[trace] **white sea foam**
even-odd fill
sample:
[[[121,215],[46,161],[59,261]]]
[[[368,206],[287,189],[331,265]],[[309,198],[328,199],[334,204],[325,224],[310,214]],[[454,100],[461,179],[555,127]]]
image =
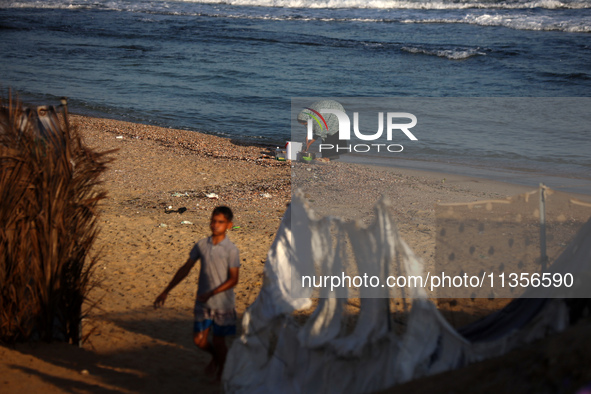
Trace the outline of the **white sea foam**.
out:
[[[518,17],[514,16],[496,15],[485,14],[485,15],[469,17],[465,18],[465,23],[475,24],[483,26],[502,26],[520,30],[530,30],[559,31],[585,33],[591,32],[591,20],[569,21],[558,21],[545,16],[531,16],[523,15]]]
[[[0,7],[41,8],[95,8],[117,10],[140,10],[147,11],[151,9],[157,11],[168,9],[178,8],[179,3],[192,4],[207,4],[212,5],[221,4],[237,6],[285,8],[324,9],[420,9],[447,10],[476,8],[477,9],[531,9],[535,8],[552,9],[584,9],[591,8],[591,0],[505,0],[501,1],[471,0],[441,0],[431,1],[417,0],[413,1],[407,0],[180,0],[176,2],[153,1],[147,2],[133,2],[121,0],[80,0],[76,1],[60,0],[50,0],[46,1],[36,0],[11,1],[7,0],[0,0]]]
[[[180,15],[269,20],[286,20],[340,22],[346,21],[368,23],[396,22],[401,23],[458,23],[485,26],[498,26],[521,30],[558,31],[578,33],[591,33],[591,15],[587,9],[591,9],[591,0],[507,0],[503,1],[467,0],[456,1],[452,0],[413,1],[403,0],[227,0],[223,3],[242,7],[230,7],[220,6],[219,0],[184,0],[175,2],[165,1],[85,0],[72,1],[62,0],[32,0],[12,1],[0,0],[0,7],[64,8],[69,9],[82,8]],[[569,9],[580,8],[581,12],[574,17]],[[544,10],[534,14],[527,8],[539,8]],[[390,11],[383,8],[398,9],[402,11]],[[431,12],[422,10],[435,10]]]
[[[498,26],[521,30],[554,31],[560,31],[576,33],[587,33],[591,32],[591,20],[568,21],[564,20],[558,20],[544,16],[512,15],[488,14],[482,14],[480,15],[467,15],[463,17],[455,18],[431,18],[409,19],[401,20],[402,23],[460,23],[477,25],[482,26]]]
[[[483,56],[487,53],[482,52],[480,48],[472,48],[474,49],[466,48],[444,49],[430,48],[405,46],[400,49],[413,54],[421,54],[442,57],[452,60],[464,60],[476,56]]]
[[[253,6],[289,8],[334,9],[352,8],[357,9],[433,9],[444,10],[477,8],[482,9],[528,9],[535,8],[558,9],[578,9],[591,8],[591,2],[587,0],[564,1],[556,0],[544,0],[522,1],[518,0],[498,1],[478,1],[470,0],[452,1],[433,1],[383,0],[271,0],[180,0],[189,3],[216,4],[225,4],[237,6]]]
[[[484,26],[497,26],[510,28],[518,30],[551,31],[559,31],[575,33],[587,33],[591,32],[591,18],[575,20],[571,20],[556,18],[545,16],[536,16],[509,14],[504,15],[488,13],[484,14],[463,14],[456,17],[445,17],[447,18],[433,17],[427,18],[419,16],[403,19],[381,18],[340,18],[292,16],[282,15],[278,16],[274,15],[256,15],[236,14],[232,15],[199,13],[199,15],[205,16],[273,20],[290,20],[309,21],[340,22],[385,23],[389,22],[426,24],[430,23],[453,24],[457,23]]]

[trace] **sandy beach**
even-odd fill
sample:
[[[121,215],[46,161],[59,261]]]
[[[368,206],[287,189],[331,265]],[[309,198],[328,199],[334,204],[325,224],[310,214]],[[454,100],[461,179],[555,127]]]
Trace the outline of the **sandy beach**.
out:
[[[265,257],[292,193],[292,170],[296,174],[313,206],[320,215],[348,213],[351,219],[371,220],[371,209],[382,194],[393,200],[400,234],[427,265],[432,262],[435,248],[435,204],[439,202],[464,202],[502,198],[530,190],[528,187],[467,177],[402,169],[356,166],[338,161],[305,167],[274,160],[270,148],[188,131],[73,115],[70,120],[79,130],[87,144],[99,151],[115,150],[103,184],[109,195],[100,206],[100,234],[94,248],[101,258],[94,276],[98,283],[91,292],[88,306],[94,305],[82,323],[86,340],[81,348],[58,343],[50,344],[39,343],[0,347],[0,392],[147,392],[220,392],[220,387],[201,374],[209,358],[196,350],[192,342],[192,313],[198,272],[195,268],[186,280],[173,290],[163,308],[154,311],[152,302],[187,258],[192,244],[209,234],[208,223],[212,207],[228,204],[235,212],[234,227],[228,236],[239,248],[242,267],[236,293],[238,316],[255,300],[262,283]],[[591,346],[585,335],[591,323],[588,319],[565,332],[495,359],[472,365],[468,375],[461,370],[412,382],[398,388],[396,392],[422,392],[426,389],[457,393],[467,386],[477,392],[497,392],[510,386],[537,392],[567,392],[591,380]],[[456,303],[441,302],[439,306],[454,318],[454,326],[473,320],[505,305],[508,300],[468,301]],[[305,188],[315,179],[324,179],[354,191],[335,203],[330,203],[325,189]],[[353,173],[364,178],[363,188],[353,182]]]

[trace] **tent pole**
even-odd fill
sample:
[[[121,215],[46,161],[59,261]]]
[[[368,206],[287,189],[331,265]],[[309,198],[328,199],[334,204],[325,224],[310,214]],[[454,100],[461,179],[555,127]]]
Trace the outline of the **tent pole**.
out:
[[[540,253],[541,271],[544,272],[546,271],[547,263],[548,258],[546,252],[546,230],[545,207],[546,202],[545,199],[545,192],[546,186],[542,183],[540,183]]]

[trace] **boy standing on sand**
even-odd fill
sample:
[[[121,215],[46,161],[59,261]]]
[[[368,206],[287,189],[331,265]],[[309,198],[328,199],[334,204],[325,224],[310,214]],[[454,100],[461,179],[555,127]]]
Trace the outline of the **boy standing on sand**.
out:
[[[221,376],[227,353],[225,337],[236,333],[236,325],[235,298],[233,288],[238,282],[240,262],[238,249],[226,236],[226,231],[232,227],[233,214],[230,208],[220,205],[213,210],[210,223],[212,235],[197,242],[192,249],[188,259],[184,265],[180,267],[167,287],[156,299],[154,303],[155,309],[163,305],[169,292],[187,276],[197,261],[201,259],[201,267],[198,283],[198,288],[194,311],[194,332],[193,337],[195,345],[212,355],[212,359],[205,371],[209,374],[215,373],[218,380]],[[211,344],[208,340],[208,333],[213,330],[213,340]]]

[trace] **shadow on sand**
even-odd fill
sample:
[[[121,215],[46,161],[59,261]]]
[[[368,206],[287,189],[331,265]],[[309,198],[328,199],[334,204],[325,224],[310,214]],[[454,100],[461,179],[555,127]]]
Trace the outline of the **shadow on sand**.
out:
[[[147,308],[126,313],[114,313],[97,316],[86,322],[86,329],[91,331],[89,338],[82,348],[62,343],[45,343],[19,344],[13,349],[26,356],[27,362],[15,363],[7,363],[8,368],[19,371],[29,376],[35,376],[46,383],[68,392],[134,392],[151,393],[174,392],[193,392],[197,389],[203,393],[218,393],[221,389],[220,383],[214,383],[212,376],[206,376],[202,371],[210,359],[209,355],[196,349],[192,341],[192,317],[169,310],[164,317],[148,315]],[[34,357],[46,363],[30,364]],[[84,370],[88,371],[88,379],[80,379]]]
[[[6,367],[27,376],[33,376],[45,383],[67,392],[96,392],[103,393],[126,392],[158,393],[165,392],[193,392],[197,389],[204,393],[220,392],[220,385],[212,382],[212,377],[204,375],[202,371],[209,360],[209,355],[197,350],[192,341],[192,317],[189,312],[163,308],[156,313],[150,306],[132,311],[97,315],[85,323],[85,332],[91,332],[83,348],[61,343],[46,344],[42,343],[16,345],[15,350],[28,360],[39,359],[43,361],[36,364],[29,362],[7,360]],[[453,309],[444,312],[446,319],[454,326],[462,325],[500,308],[498,303],[479,302],[480,311],[465,312],[466,305],[452,305]],[[404,328],[407,315],[401,311],[393,313],[393,319]],[[86,379],[80,375],[83,370],[89,371]],[[462,304],[470,302],[466,299]]]

